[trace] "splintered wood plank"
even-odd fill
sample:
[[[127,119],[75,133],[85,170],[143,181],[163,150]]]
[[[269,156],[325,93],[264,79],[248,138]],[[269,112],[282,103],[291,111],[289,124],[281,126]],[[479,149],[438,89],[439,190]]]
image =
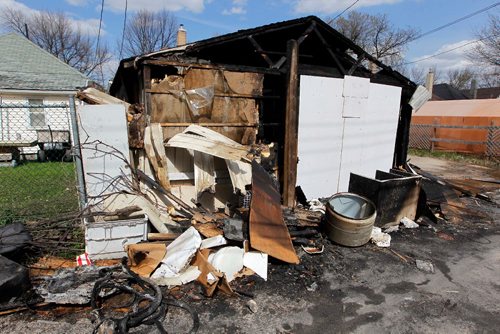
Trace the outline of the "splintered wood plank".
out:
[[[163,132],[160,123],[155,123],[151,125],[151,138],[156,157],[158,161],[158,169],[157,173],[160,183],[165,189],[170,190],[170,182],[168,176],[168,167],[167,169],[168,160],[166,155],[163,136]]]
[[[235,160],[239,160],[246,157],[248,151],[242,145],[242,148],[234,147],[218,141],[192,134],[186,133],[182,133],[176,135],[170,139],[166,145],[169,147],[176,147],[180,148],[191,149],[213,155],[224,159]]]
[[[194,172],[196,193],[197,199],[201,197],[202,193],[206,191],[213,193],[215,192],[215,180],[214,161],[214,157],[210,155],[200,152],[194,150]]]
[[[153,168],[155,175],[158,181],[162,187],[168,190],[171,188],[170,183],[168,177],[167,164],[167,160],[163,143],[163,138],[161,126],[157,123],[150,126],[146,127],[145,131],[144,146],[145,151],[147,156],[150,163]]]
[[[289,232],[285,224],[280,203],[280,195],[276,188],[273,186],[274,182],[268,173],[257,162],[252,161],[252,199],[251,203],[249,228],[250,232],[250,244],[252,248],[256,249],[284,262],[298,264],[299,260],[293,247]]]

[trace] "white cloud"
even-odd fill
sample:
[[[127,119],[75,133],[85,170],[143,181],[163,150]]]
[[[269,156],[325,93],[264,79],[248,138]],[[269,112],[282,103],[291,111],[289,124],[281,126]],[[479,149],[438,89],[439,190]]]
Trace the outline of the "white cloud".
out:
[[[223,15],[242,15],[246,14],[246,10],[247,0],[233,0],[232,3],[232,7],[228,9],[224,9],[222,12]]]
[[[297,13],[312,13],[331,14],[340,11],[342,11],[348,7],[353,4],[353,0],[294,0],[294,11]],[[356,8],[373,6],[387,4],[391,4],[398,3],[404,0],[363,0],[358,2],[355,6]]]
[[[231,9],[226,9],[222,11],[222,14],[225,15],[239,15],[246,14],[246,9],[240,6],[236,6],[234,7],[229,8]]]
[[[206,0],[134,0],[128,2],[128,10],[132,11],[132,12],[141,10],[142,9],[147,9],[152,11],[159,10],[177,11],[184,10],[190,11],[195,13],[199,13],[203,12]],[[105,4],[107,8],[108,8],[116,12],[123,12],[125,7],[125,2],[122,0],[108,0]]]
[[[71,14],[66,13],[70,22],[74,28],[82,29],[83,32],[90,35],[97,35],[98,33],[99,19],[78,19],[74,18]],[[26,15],[30,16],[39,13],[40,11],[31,8],[15,0],[0,0],[0,11],[3,8],[11,8],[15,9],[20,10]],[[101,35],[105,35],[106,31],[104,29],[105,25],[104,22],[101,28]],[[76,0],[69,0],[74,1]],[[78,0],[76,1],[82,1]]]
[[[21,3],[14,0],[0,0],[0,9],[5,8],[10,8],[18,10],[21,10],[24,14],[29,15],[31,15],[37,12],[37,11]]]
[[[88,1],[89,0],[65,0],[67,3],[73,6],[81,6],[79,7],[86,5],[87,5]]]
[[[418,61],[411,65],[417,65],[424,68],[435,68],[439,71],[443,72],[447,72],[450,70],[469,68],[474,65],[467,57],[465,54],[475,46],[474,40],[465,40],[454,43],[445,44],[433,53],[412,59],[412,61]]]

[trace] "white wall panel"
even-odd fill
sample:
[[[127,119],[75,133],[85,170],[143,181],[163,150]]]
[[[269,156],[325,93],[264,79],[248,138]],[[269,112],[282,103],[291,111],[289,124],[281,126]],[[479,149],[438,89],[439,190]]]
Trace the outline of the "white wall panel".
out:
[[[299,159],[297,175],[297,185],[300,185],[308,198],[323,196],[334,193],[338,179],[340,165],[339,161],[342,137],[342,126],[343,122],[342,115],[343,99],[342,95],[343,79],[306,76],[300,76],[300,101],[299,105],[298,154]]]
[[[109,193],[121,190],[125,188],[122,184],[113,182],[114,179],[122,175],[126,177],[130,177],[130,170],[126,167],[126,163],[117,157],[107,153],[99,152],[93,149],[97,140],[113,148],[108,148],[102,145],[98,145],[98,149],[110,153],[115,152],[115,149],[128,159],[129,155],[127,128],[125,109],[124,105],[85,105],[78,108],[80,141],[82,146],[82,156],[84,173],[87,193],[88,196],[96,196],[105,193]]]
[[[325,197],[348,189],[349,176],[351,172],[373,178],[377,169],[388,171],[392,165],[399,114],[401,88],[397,87],[370,83],[368,88],[360,82],[355,83],[364,106],[358,113],[354,108],[345,113],[346,106],[352,108],[354,104],[344,101],[356,95],[351,92],[343,92],[344,87],[352,87],[352,85],[344,85],[344,80],[331,78],[301,76],[299,115],[299,140],[298,149],[299,159],[297,185],[300,185],[308,198]],[[367,91],[369,92],[365,100],[364,96]]]

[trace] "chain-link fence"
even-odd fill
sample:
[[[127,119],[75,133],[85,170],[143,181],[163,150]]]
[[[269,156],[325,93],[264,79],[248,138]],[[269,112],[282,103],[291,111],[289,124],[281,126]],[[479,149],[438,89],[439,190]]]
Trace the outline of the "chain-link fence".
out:
[[[38,99],[29,99],[27,103],[19,104],[0,102],[0,225],[15,221],[28,221],[56,217],[69,212],[74,212],[78,210],[78,203],[77,182],[74,159],[71,153],[73,139],[69,104],[57,102],[52,103]]]
[[[451,125],[441,124],[411,124],[410,130],[409,147],[414,148],[428,150],[440,149],[441,150],[466,152],[483,154],[488,157],[497,159],[500,155],[500,126],[495,125],[483,126]]]

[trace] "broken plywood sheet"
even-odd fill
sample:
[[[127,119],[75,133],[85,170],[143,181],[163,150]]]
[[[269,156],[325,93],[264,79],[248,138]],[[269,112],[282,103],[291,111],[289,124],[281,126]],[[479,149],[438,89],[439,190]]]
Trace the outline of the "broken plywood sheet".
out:
[[[262,94],[264,75],[260,73],[240,72],[224,71],[223,74],[228,87],[233,92],[237,94],[246,95],[260,95]]]
[[[236,142],[217,132],[204,127],[195,125],[191,125],[183,131],[183,133],[176,135],[167,142],[167,147],[178,147],[195,150],[219,157],[223,159],[238,160],[248,161],[247,156],[249,148]]]
[[[255,73],[233,72],[209,69],[196,69],[192,68],[187,70],[184,79],[180,76],[169,76],[157,83],[152,83],[151,96],[152,106],[151,121],[165,123],[188,123],[192,122],[211,123],[226,123],[249,124],[248,128],[229,126],[216,129],[226,136],[244,144],[255,144],[257,130],[255,126],[259,120],[258,105],[253,96],[262,94],[263,80],[263,74]],[[203,112],[195,115],[191,112],[185,98],[190,90],[198,90],[205,87],[214,88],[215,96],[208,107],[204,108]],[[170,128],[164,129],[166,140],[183,130],[182,127],[175,129]]]
[[[184,84],[186,89],[191,89],[210,85],[214,85],[216,93],[230,93],[242,95],[258,95],[262,94],[263,83],[264,75],[260,73],[242,72],[235,72],[222,70],[206,69],[200,69],[190,68],[184,78]]]
[[[250,245],[253,248],[285,262],[297,264],[299,260],[293,247],[289,232],[284,221],[280,204],[281,200],[280,194],[273,185],[274,183],[270,176],[257,162],[252,161],[252,199],[251,203],[249,228],[250,232]]]
[[[159,94],[151,93],[151,122],[155,123],[158,122],[190,122],[191,119],[187,105],[181,97],[180,92],[184,90],[184,84],[182,76],[173,75],[164,77],[166,78],[158,82],[152,82],[152,91],[168,92],[170,91],[178,93],[176,94]]]

